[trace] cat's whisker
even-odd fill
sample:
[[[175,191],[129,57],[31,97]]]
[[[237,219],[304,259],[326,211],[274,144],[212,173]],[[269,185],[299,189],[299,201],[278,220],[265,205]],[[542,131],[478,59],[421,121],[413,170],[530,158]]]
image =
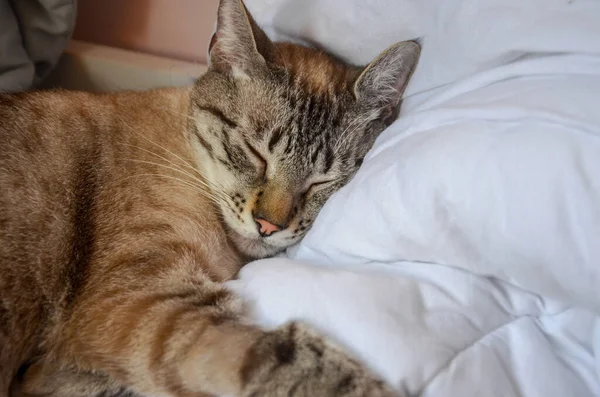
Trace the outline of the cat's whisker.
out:
[[[184,159],[175,153],[150,140],[149,138],[145,137],[149,142],[153,143],[175,157],[177,159],[181,161],[182,165],[185,165],[188,169],[192,171],[200,177],[204,183],[208,184],[213,191],[217,192],[226,196],[224,192],[224,188],[216,183],[212,182],[198,169],[192,165]],[[171,161],[166,158],[155,153],[156,156],[160,156],[164,160],[174,165],[179,165],[172,161]],[[152,153],[151,151],[148,152]]]
[[[197,181],[200,181],[192,174],[174,165],[173,166],[157,163],[152,161],[136,159],[130,159],[126,158],[123,160],[128,161],[153,165],[173,170],[183,174]],[[205,184],[204,183],[203,180],[201,183]]]
[[[183,165],[187,166],[189,168],[200,175],[202,177],[204,177],[200,171],[183,158],[172,151],[155,142],[132,127],[121,119],[121,122],[134,133],[143,139],[154,145],[159,148],[181,161]]]
[[[218,186],[205,178],[203,174],[194,167],[188,163],[183,159],[181,157],[177,156],[183,163],[189,169],[196,172],[202,179],[195,177],[194,178],[208,185],[209,188],[220,195],[226,196],[224,192],[222,186]],[[164,161],[174,166],[183,171],[186,170],[178,164],[157,153],[142,147],[130,144],[124,143],[120,143],[123,145],[138,149],[159,158]],[[192,174],[188,176],[193,177]]]
[[[190,173],[177,167],[167,165],[145,160],[133,159],[123,159],[129,161],[140,163],[153,165],[164,168],[172,170],[178,172],[191,178],[194,182],[199,184],[199,185],[211,190],[210,193],[222,199],[228,199],[222,192],[217,191],[213,191],[209,184]]]
[[[204,196],[212,200],[213,202],[221,204],[225,203],[227,201],[224,198],[213,195],[211,192],[207,191],[201,186],[199,186],[191,182],[182,179],[167,175],[161,174],[137,174],[130,177],[134,177],[137,175],[145,175],[143,176],[151,175],[161,177],[163,177],[174,180],[178,180],[178,181],[195,188],[195,190],[200,192]],[[164,165],[156,164],[155,165],[162,166]]]
[[[147,176],[157,177],[169,179],[180,183],[188,187],[204,196],[209,199],[216,204],[225,204],[221,199],[212,195],[205,190],[198,186],[188,181],[183,180],[183,179],[163,174],[144,173],[140,174],[131,175],[123,179],[123,181],[131,178]]]
[[[166,162],[166,163],[178,168],[179,170],[187,172],[185,168],[182,168],[178,163],[174,162],[159,154],[145,148],[135,145],[125,143],[121,143],[122,145],[127,146],[138,149],[156,157]],[[209,188],[215,192],[220,194],[226,197],[226,196],[223,192],[222,186],[218,186],[206,179],[200,179],[195,176],[190,175],[190,176],[203,182],[209,185]],[[205,178],[202,174],[196,170],[192,166],[188,166],[189,169],[195,171],[200,177]]]
[[[143,151],[160,159],[182,170],[186,170],[185,169],[181,167],[182,166],[176,163],[157,153],[147,149],[140,146],[135,145],[126,143],[121,143],[122,145],[131,147]],[[193,168],[190,164],[188,168]],[[188,165],[187,163],[183,165]]]
[[[150,164],[169,169],[179,172],[187,176],[197,183],[203,185],[203,189],[206,190],[206,194],[210,194],[216,197],[220,203],[228,201],[228,196],[223,192],[222,188],[219,188],[205,180],[199,178],[192,174],[191,174],[174,162],[158,154],[144,148],[138,146],[127,144],[123,144],[143,151],[144,151],[166,162],[169,165],[167,165],[145,160],[133,159],[124,159],[127,161],[137,162]]]

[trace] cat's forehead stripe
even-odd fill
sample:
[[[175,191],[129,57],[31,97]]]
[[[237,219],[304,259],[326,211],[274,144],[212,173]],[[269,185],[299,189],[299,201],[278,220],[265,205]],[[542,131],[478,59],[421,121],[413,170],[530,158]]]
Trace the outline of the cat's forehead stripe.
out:
[[[293,80],[303,85],[310,91],[316,94],[325,95],[329,96],[336,93],[348,90],[353,77],[357,75],[358,71],[339,62],[330,56],[318,50],[286,43],[276,43],[279,64],[287,69]]]

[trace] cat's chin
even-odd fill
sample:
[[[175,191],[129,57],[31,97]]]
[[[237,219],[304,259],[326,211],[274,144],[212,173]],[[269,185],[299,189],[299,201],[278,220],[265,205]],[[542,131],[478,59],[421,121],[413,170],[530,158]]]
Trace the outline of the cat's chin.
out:
[[[230,231],[229,235],[232,242],[239,252],[252,259],[259,259],[272,256],[284,250],[286,247],[279,247],[267,244],[262,238],[247,238],[234,231]]]

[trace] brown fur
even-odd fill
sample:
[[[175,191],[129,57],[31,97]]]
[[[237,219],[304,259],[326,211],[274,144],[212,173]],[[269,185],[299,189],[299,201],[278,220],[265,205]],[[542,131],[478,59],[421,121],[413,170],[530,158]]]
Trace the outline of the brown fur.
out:
[[[40,379],[52,379],[72,367],[77,377],[102,379],[108,376],[116,385],[131,387],[139,393],[179,395],[183,396],[201,392],[217,394],[247,395],[244,389],[257,382],[252,374],[263,372],[262,365],[277,365],[277,357],[270,357],[271,339],[289,343],[277,333],[267,333],[239,323],[238,304],[218,283],[231,278],[245,261],[230,244],[213,203],[195,190],[166,177],[181,177],[180,173],[152,165],[157,144],[192,164],[191,147],[186,129],[189,90],[164,89],[149,92],[106,95],[59,92],[4,96],[0,116],[3,123],[0,166],[3,189],[0,237],[2,265],[2,322],[0,395],[5,396],[11,379],[15,376],[20,365],[32,360],[35,365],[29,372],[29,392],[39,393]],[[254,362],[256,353],[272,364]],[[31,119],[30,114],[38,114],[44,121]],[[79,384],[69,377],[69,388]]]
[[[277,62],[281,65],[289,69],[293,78],[305,82],[309,91],[319,94],[327,95],[332,92],[341,92],[348,89],[352,81],[354,81],[360,72],[360,68],[352,68],[345,65],[333,58],[329,54],[310,48],[297,46],[290,43],[278,43],[277,48]]]
[[[63,91],[0,95],[0,345],[0,397],[17,396],[79,397],[130,392],[143,395],[193,396],[212,395],[253,396],[389,396],[394,393],[344,352],[301,324],[292,324],[267,332],[243,321],[241,303],[223,286],[249,259],[273,254],[300,239],[329,195],[351,178],[377,134],[385,127],[379,118],[387,106],[397,106],[401,91],[389,101],[356,101],[357,68],[347,67],[318,51],[290,45],[271,46],[238,0],[222,0],[219,12],[220,24],[211,54],[211,69],[192,87],[99,95]],[[286,229],[264,238],[258,235],[254,221],[258,216]],[[362,74],[376,83],[377,63]],[[407,71],[398,69],[398,79],[407,79],[417,58]]]

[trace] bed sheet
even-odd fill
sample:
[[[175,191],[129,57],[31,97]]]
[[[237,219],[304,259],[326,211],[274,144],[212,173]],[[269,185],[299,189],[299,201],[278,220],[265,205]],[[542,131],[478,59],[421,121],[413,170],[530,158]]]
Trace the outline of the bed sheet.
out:
[[[371,263],[368,268],[363,266],[336,267],[318,266],[284,258],[253,262],[242,271],[241,280],[229,284],[247,300],[254,319],[267,328],[273,328],[292,320],[303,320],[340,343],[406,396],[550,397],[583,396],[600,396],[600,319],[592,311],[575,308],[537,295],[496,279],[477,276],[460,269],[416,262]]]

